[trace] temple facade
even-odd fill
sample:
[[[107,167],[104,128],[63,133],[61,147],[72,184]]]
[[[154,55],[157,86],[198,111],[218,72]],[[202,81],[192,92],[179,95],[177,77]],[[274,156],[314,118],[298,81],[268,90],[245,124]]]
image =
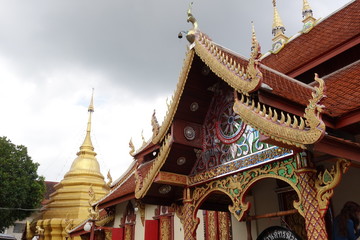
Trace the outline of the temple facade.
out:
[[[303,28],[300,33],[291,38],[286,37],[285,30],[274,0],[273,45],[270,51],[263,56],[253,28],[250,58],[245,58],[216,43],[207,35],[200,31],[196,20],[189,7],[187,20],[193,27],[185,33],[189,44],[179,80],[164,120],[160,126],[154,112],[151,123],[154,135],[137,151],[130,140],[130,154],[134,159],[125,174],[112,184],[110,192],[92,204],[99,214],[70,230],[70,237],[80,236],[84,239],[143,240],[184,240],[205,239],[211,240],[288,239],[331,239],[333,219],[340,211],[344,203],[349,200],[360,202],[360,191],[355,190],[353,183],[360,182],[360,79],[359,42],[360,10],[359,1],[353,1],[326,18],[319,20],[314,18],[309,2],[303,0]],[[92,227],[85,231],[88,222]]]
[[[81,146],[76,158],[73,162],[70,169],[59,183],[54,186],[55,190],[51,195],[49,199],[43,208],[39,216],[34,219],[27,227],[24,238],[32,240],[35,235],[38,239],[51,240],[61,240],[69,237],[69,231],[74,227],[87,220],[89,216],[97,215],[93,210],[92,205],[95,201],[108,193],[110,188],[109,183],[105,183],[104,178],[100,171],[100,167],[96,157],[91,139],[91,118],[94,111],[93,100],[93,96],[88,109],[89,115],[85,139]]]

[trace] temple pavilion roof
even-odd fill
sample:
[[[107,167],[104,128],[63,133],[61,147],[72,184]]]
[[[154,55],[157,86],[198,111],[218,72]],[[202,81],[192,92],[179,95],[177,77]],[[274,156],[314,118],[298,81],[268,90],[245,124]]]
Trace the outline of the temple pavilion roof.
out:
[[[183,106],[188,106],[194,94],[204,94],[199,102],[203,101],[206,110],[206,100],[210,98],[203,92],[195,92],[201,88],[196,84],[204,85],[201,89],[207,89],[215,82],[209,78],[196,74],[194,68],[198,70],[205,65],[213,72],[211,79],[217,77],[242,95],[246,97],[254,93],[258,101],[266,107],[268,113],[270,106],[300,118],[304,115],[305,108],[309,107],[309,101],[317,94],[321,95],[315,103],[319,111],[317,120],[319,125],[314,127],[321,131],[313,143],[315,150],[329,154],[337,154],[328,147],[338,143],[339,149],[347,154],[352,152],[356,154],[348,157],[356,160],[360,148],[360,144],[335,133],[336,128],[344,127],[357,122],[342,122],[340,117],[358,110],[360,106],[360,99],[359,60],[339,67],[320,76],[321,80],[314,81],[314,74],[305,76],[306,80],[296,78],[310,69],[319,66],[324,62],[339,54],[357,46],[360,40],[359,33],[360,20],[359,7],[359,1],[353,1],[317,24],[309,32],[300,34],[292,39],[276,54],[269,54],[261,58],[257,50],[256,39],[253,34],[252,56],[248,59],[216,43],[205,34],[199,30],[196,20],[192,14],[188,11],[188,20],[195,27],[187,32],[187,38],[190,43],[176,89],[174,93],[163,122],[155,132],[150,141],[135,153],[136,162],[113,188],[111,192],[98,202],[100,206],[108,206],[122,201],[129,196],[145,197],[153,184],[161,183],[159,174],[168,171],[173,165],[163,165],[167,161],[175,158],[170,149],[178,147],[169,136],[173,133],[172,125],[176,119],[191,120],[199,125],[207,112],[192,113],[197,119],[190,119],[191,115],[187,113]],[[157,153],[152,161],[144,161],[143,156],[156,148]],[[180,169],[174,169],[176,173],[187,175],[189,167],[184,166]],[[272,115],[268,121],[272,121],[279,125],[280,120]],[[255,113],[254,118],[261,118],[260,114],[256,115],[256,109],[251,109]],[[306,148],[307,144],[293,145],[299,147]],[[325,87],[319,86],[318,82],[324,83]],[[320,116],[324,115],[324,124]],[[194,82],[189,84],[189,78]],[[140,178],[142,186],[138,185]],[[336,126],[339,122],[344,125]],[[321,144],[314,144],[321,140]],[[296,129],[302,127],[297,125]],[[278,143],[282,142],[277,138]]]

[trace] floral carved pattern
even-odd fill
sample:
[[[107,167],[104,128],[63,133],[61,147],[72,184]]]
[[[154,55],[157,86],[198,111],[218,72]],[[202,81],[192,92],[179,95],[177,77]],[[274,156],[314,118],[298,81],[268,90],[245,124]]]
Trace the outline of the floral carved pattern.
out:
[[[214,169],[222,166],[231,167],[230,165],[237,165],[233,167],[238,169],[257,163],[268,160],[266,150],[272,147],[265,143],[259,142],[259,132],[251,127],[243,123],[242,119],[235,114],[232,107],[234,103],[233,95],[230,89],[226,86],[216,86],[215,93],[208,111],[203,128],[203,149],[199,155],[196,164],[191,174],[192,181],[193,183],[205,180],[211,178],[210,176],[204,178],[204,174],[208,174],[217,173],[220,169]],[[235,161],[243,159],[235,164]],[[224,171],[229,172],[229,168]],[[242,163],[242,167],[238,165]],[[249,160],[244,159],[249,157]],[[255,155],[252,154],[259,153]]]
[[[160,219],[160,240],[171,240],[171,227],[170,218],[168,217],[163,217],[161,218]]]
[[[292,159],[274,162],[255,168],[232,175],[219,180],[212,181],[204,185],[205,186],[195,188],[193,194],[194,208],[198,209],[199,205],[204,201],[209,194],[216,191],[225,193],[232,201],[233,205],[229,206],[229,211],[234,214],[237,220],[242,220],[249,207],[249,203],[245,202],[244,201],[246,193],[252,184],[261,179],[266,178],[276,178],[285,181],[297,191],[299,198],[301,198],[300,193],[297,187],[298,179],[297,175],[295,174],[296,162]],[[299,205],[294,203],[294,207]]]

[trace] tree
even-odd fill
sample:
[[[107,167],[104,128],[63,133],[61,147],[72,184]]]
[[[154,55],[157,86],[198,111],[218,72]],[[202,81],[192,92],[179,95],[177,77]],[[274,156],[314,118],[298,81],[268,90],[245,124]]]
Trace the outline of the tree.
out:
[[[43,199],[45,190],[44,178],[42,176],[38,176],[37,171],[39,164],[33,162],[30,156],[28,156],[27,149],[25,146],[13,144],[10,140],[5,137],[0,137],[0,232],[4,232],[4,229],[12,225],[15,221],[24,219],[29,216],[30,216],[33,211],[25,210],[26,209],[35,209],[40,207],[40,204]]]

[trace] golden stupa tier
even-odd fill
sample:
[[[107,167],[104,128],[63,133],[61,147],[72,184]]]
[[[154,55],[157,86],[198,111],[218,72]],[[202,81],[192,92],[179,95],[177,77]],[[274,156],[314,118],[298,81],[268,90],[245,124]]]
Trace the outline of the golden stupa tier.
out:
[[[70,230],[71,226],[75,226],[88,219],[90,206],[99,199],[109,192],[109,186],[105,183],[104,178],[100,171],[100,167],[95,155],[94,148],[91,141],[91,117],[94,110],[92,97],[89,109],[89,118],[87,126],[86,136],[77,155],[78,157],[74,160],[70,169],[65,175],[63,180],[55,186],[55,192],[51,195],[48,203],[44,208],[41,219],[37,220],[36,225],[37,226],[44,230],[44,239],[62,239],[67,236],[67,232]]]

